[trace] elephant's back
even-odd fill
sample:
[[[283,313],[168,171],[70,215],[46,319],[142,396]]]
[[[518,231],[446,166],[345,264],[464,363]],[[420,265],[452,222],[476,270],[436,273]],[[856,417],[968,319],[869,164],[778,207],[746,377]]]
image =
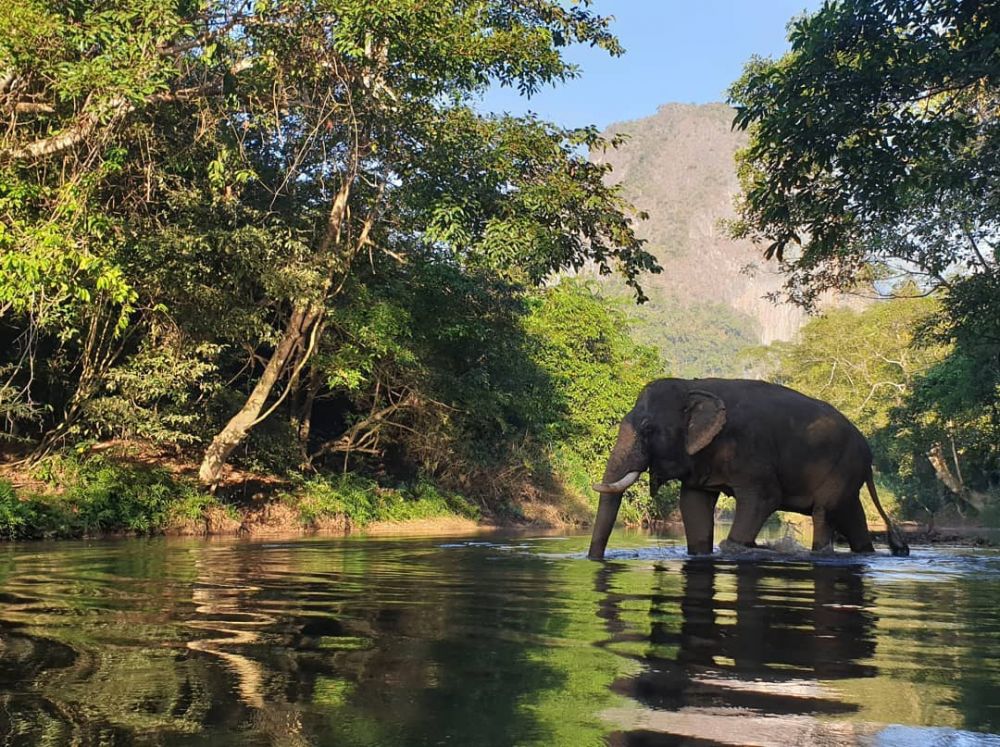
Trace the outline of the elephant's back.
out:
[[[759,380],[739,379],[706,378],[693,380],[659,379],[648,385],[643,397],[683,400],[684,393],[701,389],[717,396],[726,404],[727,425],[723,432],[758,441],[774,441],[776,446],[793,442],[809,449],[838,449],[870,455],[866,439],[848,418],[832,405],[782,385]]]
[[[860,485],[871,470],[871,452],[866,439],[848,418],[831,404],[808,396],[787,387],[762,381],[717,379],[704,379],[695,385],[719,396],[726,404],[728,419],[741,442],[754,444],[754,450],[773,465],[776,476],[789,494],[810,493],[816,490],[817,485],[837,477],[834,481]]]
[[[811,397],[783,385],[757,380],[733,379],[695,379],[692,388],[703,389],[719,396],[725,402],[729,415],[742,414],[766,422],[776,419],[794,430],[811,426],[815,428],[821,424],[826,427],[848,432],[853,436],[862,436],[849,419],[830,403]]]

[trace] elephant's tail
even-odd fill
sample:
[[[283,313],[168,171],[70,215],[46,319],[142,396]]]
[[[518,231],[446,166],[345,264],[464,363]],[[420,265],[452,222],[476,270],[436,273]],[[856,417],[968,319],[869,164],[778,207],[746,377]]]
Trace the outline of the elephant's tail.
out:
[[[878,512],[886,524],[887,530],[887,537],[891,552],[895,556],[908,556],[910,552],[909,547],[902,535],[890,520],[887,514],[881,505],[879,500],[873,477],[870,473],[866,481],[868,491]]]

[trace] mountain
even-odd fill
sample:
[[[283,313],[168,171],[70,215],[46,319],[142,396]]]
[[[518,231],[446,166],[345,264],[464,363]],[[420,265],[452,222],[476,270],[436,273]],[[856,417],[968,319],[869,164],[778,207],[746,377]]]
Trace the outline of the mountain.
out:
[[[792,339],[807,317],[799,308],[788,304],[776,304],[764,297],[781,288],[782,280],[773,264],[763,261],[761,249],[750,242],[730,240],[719,223],[735,216],[733,201],[739,189],[733,154],[747,142],[745,134],[731,129],[733,110],[723,104],[692,105],[667,104],[650,117],[611,125],[604,135],[627,134],[629,139],[621,148],[590,154],[594,162],[612,164],[611,182],[621,183],[625,194],[636,207],[649,213],[649,219],[638,225],[638,232],[665,270],[662,274],[645,278],[643,284],[652,301],[635,311],[637,336],[660,347],[675,370],[686,375],[734,374],[741,368],[735,356],[744,347]]]

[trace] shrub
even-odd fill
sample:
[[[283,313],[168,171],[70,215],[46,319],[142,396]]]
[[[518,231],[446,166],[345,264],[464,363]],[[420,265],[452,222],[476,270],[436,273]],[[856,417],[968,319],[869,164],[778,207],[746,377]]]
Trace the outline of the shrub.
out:
[[[35,513],[33,503],[29,501],[23,501],[18,498],[12,485],[4,480],[0,480],[0,537],[13,540],[26,536],[34,524]]]
[[[351,474],[332,476],[320,476],[304,481],[297,491],[283,495],[283,500],[298,511],[303,524],[312,525],[325,518],[344,517],[354,526],[362,526],[378,521],[399,521],[446,516],[460,516],[473,519],[479,519],[479,509],[457,494],[443,491],[426,481],[419,481],[412,485],[399,488],[385,488],[368,479]]]
[[[163,529],[178,498],[192,499],[193,489],[177,480],[165,470],[115,461],[101,456],[85,458],[55,456],[45,460],[35,471],[35,476],[48,482],[62,493],[44,500],[38,499],[37,503],[46,505],[50,516],[43,524],[59,534],[84,534],[92,532],[127,531],[148,534]]]

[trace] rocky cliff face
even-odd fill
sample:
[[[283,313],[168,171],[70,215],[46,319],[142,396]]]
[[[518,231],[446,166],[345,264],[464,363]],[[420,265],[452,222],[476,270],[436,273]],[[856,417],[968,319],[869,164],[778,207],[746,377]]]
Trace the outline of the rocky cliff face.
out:
[[[745,144],[745,134],[731,130],[732,110],[724,104],[693,105],[667,104],[649,118],[612,125],[605,134],[627,133],[631,139],[618,150],[592,154],[592,160],[613,165],[611,180],[622,183],[628,199],[651,216],[637,230],[665,269],[661,275],[648,277],[644,282],[655,302],[657,297],[671,299],[671,306],[688,307],[723,304],[737,315],[751,318],[757,343],[792,339],[807,317],[798,307],[771,302],[764,296],[780,289],[782,282],[773,263],[764,263],[761,249],[749,242],[729,240],[719,223],[734,217],[733,200],[739,188],[733,159],[735,151]]]

